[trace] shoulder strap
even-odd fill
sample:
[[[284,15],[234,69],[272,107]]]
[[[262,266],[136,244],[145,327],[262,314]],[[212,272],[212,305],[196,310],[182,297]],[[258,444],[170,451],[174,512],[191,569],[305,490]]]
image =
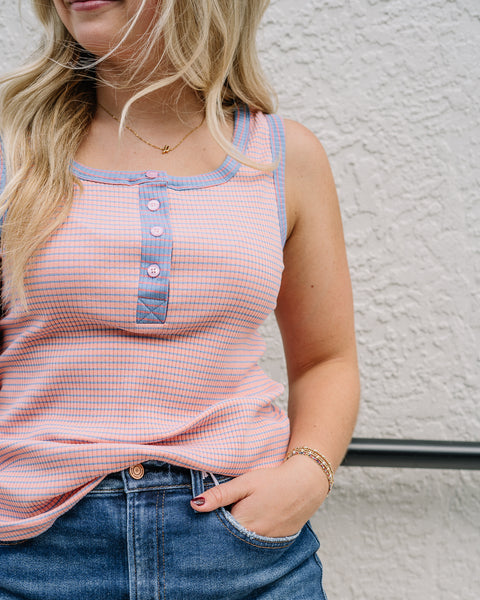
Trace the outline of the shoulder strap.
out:
[[[278,214],[280,227],[282,246],[286,243],[287,227],[285,200],[285,137],[283,120],[279,115],[266,115],[270,130],[270,134],[272,153],[272,159],[280,161],[274,172],[274,177],[277,199]]]

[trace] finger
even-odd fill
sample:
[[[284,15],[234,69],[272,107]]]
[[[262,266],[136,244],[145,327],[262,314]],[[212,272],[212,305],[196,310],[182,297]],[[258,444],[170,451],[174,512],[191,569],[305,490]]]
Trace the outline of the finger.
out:
[[[199,496],[191,500],[191,505],[197,512],[208,512],[216,509],[222,506],[227,506],[245,498],[248,494],[242,476],[212,487],[206,490]]]

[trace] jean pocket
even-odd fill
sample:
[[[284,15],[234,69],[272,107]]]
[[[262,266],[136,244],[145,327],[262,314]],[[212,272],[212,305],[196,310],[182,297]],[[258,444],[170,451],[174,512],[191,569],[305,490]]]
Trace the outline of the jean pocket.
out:
[[[232,535],[248,544],[259,548],[274,549],[284,549],[291,545],[298,537],[303,529],[292,535],[283,537],[270,537],[261,535],[249,530],[240,524],[231,513],[224,507],[220,507],[215,511],[217,516],[222,524]]]

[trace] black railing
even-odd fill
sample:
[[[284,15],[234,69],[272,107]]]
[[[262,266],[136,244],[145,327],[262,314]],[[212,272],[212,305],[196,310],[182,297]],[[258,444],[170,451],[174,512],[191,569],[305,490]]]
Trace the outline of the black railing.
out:
[[[342,465],[347,466],[403,467],[416,468],[466,469],[480,470],[480,442],[461,442],[422,440],[388,439],[353,438],[350,444]]]

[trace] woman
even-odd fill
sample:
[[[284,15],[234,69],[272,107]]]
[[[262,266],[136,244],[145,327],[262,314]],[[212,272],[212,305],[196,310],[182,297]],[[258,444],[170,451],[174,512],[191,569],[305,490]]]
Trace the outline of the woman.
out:
[[[33,0],[45,33],[40,56],[3,82],[0,106],[2,145],[1,198],[4,299],[0,443],[0,599],[122,599],[324,599],[317,541],[307,521],[327,497],[353,431],[359,396],[351,292],[338,204],[330,167],[320,142],[302,125],[273,116],[273,101],[257,62],[254,36],[268,0]],[[256,328],[274,308],[283,338],[289,377],[288,416],[272,404],[282,389],[257,366],[264,347]]]

